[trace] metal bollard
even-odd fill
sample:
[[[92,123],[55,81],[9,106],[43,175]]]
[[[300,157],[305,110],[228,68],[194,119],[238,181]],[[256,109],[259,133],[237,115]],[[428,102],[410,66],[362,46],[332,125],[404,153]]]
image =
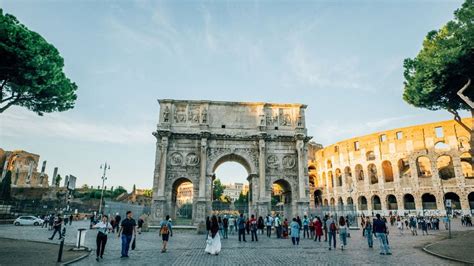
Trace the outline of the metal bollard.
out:
[[[66,232],[66,228],[63,228],[62,232],[62,236],[61,240],[60,245],[58,256],[58,258],[57,262],[61,262],[62,260],[63,251],[65,236]]]

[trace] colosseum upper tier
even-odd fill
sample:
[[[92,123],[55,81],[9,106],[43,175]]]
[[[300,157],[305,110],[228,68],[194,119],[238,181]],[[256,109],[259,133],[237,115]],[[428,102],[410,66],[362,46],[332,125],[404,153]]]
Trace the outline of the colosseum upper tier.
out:
[[[387,214],[391,212],[404,213],[410,212],[421,214],[433,212],[441,214],[445,213],[445,200],[451,200],[453,209],[469,214],[474,207],[474,176],[469,148],[470,132],[454,120],[451,120],[390,130],[345,140],[323,148],[310,151],[309,158],[309,175],[312,199],[311,203],[312,207],[324,206],[335,207],[355,204],[357,212],[369,214],[376,212]],[[463,119],[463,123],[470,128],[472,123],[472,119]]]

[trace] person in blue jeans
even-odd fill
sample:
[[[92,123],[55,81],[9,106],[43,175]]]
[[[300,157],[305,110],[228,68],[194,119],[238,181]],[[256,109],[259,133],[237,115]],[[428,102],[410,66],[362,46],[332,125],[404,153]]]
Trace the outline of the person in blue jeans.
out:
[[[126,212],[126,217],[121,223],[120,230],[119,228],[118,236],[121,237],[122,244],[121,251],[121,258],[129,258],[128,253],[130,246],[131,241],[133,236],[136,236],[136,226],[137,226],[136,222],[133,218],[133,214],[130,210]]]
[[[303,222],[302,220],[303,230],[303,238],[306,238],[306,235],[309,239],[310,238],[309,229],[309,223],[310,221],[307,216],[308,215],[304,215]]]
[[[293,219],[290,225],[291,231],[291,237],[293,245],[299,245],[300,235],[300,229],[301,229],[299,224],[296,219],[297,218],[293,218]]]
[[[328,240],[329,246],[329,250],[331,250],[331,247],[333,243],[334,249],[336,249],[336,240],[337,226],[335,220],[334,221],[332,214],[329,219],[327,219],[326,223],[326,227],[327,227],[329,242]]]
[[[364,230],[364,235],[367,239],[369,248],[372,248],[373,246],[373,229],[372,224],[369,217],[366,217],[365,225]]]
[[[381,252],[379,253],[382,255],[391,255],[391,251],[389,245],[388,246],[387,236],[388,230],[385,222],[381,219],[380,214],[376,214],[377,219],[375,219],[373,225],[373,229],[377,238],[379,239]]]

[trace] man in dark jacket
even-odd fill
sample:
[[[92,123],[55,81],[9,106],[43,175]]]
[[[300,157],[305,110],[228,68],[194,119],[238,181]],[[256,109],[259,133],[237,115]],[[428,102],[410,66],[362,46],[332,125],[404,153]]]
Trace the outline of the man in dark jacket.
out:
[[[241,235],[242,237],[244,242],[246,242],[245,235],[246,222],[244,217],[243,214],[240,214],[240,216],[237,220],[237,226],[238,230],[239,242],[241,241]]]
[[[377,238],[379,239],[381,251],[380,254],[383,255],[391,255],[390,247],[389,247],[387,239],[388,230],[385,221],[381,219],[381,218],[380,214],[376,214],[377,219],[374,220],[373,225],[373,231]]]

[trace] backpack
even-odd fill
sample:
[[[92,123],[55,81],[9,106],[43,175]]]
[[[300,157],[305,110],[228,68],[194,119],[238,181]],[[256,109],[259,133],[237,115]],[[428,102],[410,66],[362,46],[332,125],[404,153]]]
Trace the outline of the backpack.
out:
[[[330,225],[330,230],[332,231],[336,231],[336,225],[333,221]]]
[[[164,223],[166,224],[163,224],[160,230],[160,234],[164,235],[169,234],[169,232],[168,223]]]
[[[256,220],[252,220],[251,223],[251,229],[253,230],[257,230],[257,224]]]

